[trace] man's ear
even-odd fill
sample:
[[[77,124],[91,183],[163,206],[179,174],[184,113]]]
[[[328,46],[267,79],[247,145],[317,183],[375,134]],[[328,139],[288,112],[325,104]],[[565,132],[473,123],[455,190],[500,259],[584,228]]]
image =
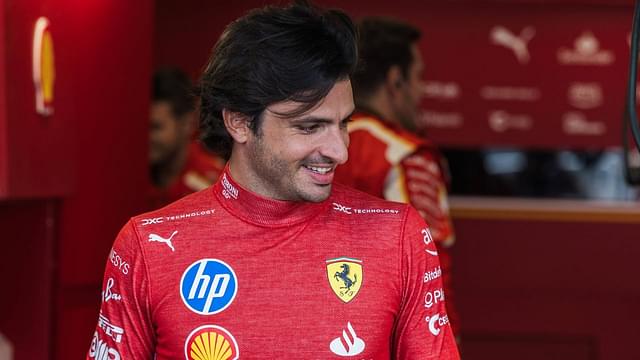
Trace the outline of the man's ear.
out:
[[[228,132],[234,140],[236,142],[241,143],[245,143],[248,139],[249,133],[251,130],[249,127],[249,118],[247,115],[237,112],[231,111],[226,108],[222,110],[223,121]]]
[[[397,65],[392,65],[389,69],[387,73],[385,85],[387,89],[391,94],[395,95],[402,87],[405,80],[402,74],[401,68]]]

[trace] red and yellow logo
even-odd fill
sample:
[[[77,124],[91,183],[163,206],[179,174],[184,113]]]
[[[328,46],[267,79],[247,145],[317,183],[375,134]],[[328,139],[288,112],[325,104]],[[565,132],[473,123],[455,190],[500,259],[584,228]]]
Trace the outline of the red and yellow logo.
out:
[[[219,326],[213,325],[205,325],[197,328],[191,332],[185,343],[185,358],[188,360],[235,360],[239,358],[239,352],[237,343],[233,336],[225,329]]]
[[[55,67],[53,41],[49,27],[49,21],[46,17],[41,17],[36,21],[34,33],[32,55],[32,70],[35,89],[36,110],[38,114],[45,116],[51,115],[53,111],[55,72]]]
[[[326,269],[329,283],[333,292],[337,295],[339,299],[346,303],[350,302],[359,293],[363,280],[363,269],[361,260],[343,257],[345,258],[341,258],[331,259],[326,261]]]

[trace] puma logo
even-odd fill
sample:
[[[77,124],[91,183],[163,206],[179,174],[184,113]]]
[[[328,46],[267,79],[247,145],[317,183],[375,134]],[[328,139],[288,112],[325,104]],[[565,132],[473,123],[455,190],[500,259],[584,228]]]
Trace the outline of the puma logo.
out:
[[[148,241],[152,241],[159,242],[167,244],[172,251],[176,251],[175,250],[171,242],[171,240],[178,232],[179,231],[174,231],[168,239],[162,237],[156,234],[150,234],[148,240]]]
[[[535,34],[535,29],[531,26],[524,27],[519,36],[512,33],[506,28],[502,26],[494,26],[491,31],[490,37],[493,43],[497,45],[500,45],[512,50],[518,61],[523,64],[528,63],[530,59],[530,55],[527,47],[528,43],[533,37]]]

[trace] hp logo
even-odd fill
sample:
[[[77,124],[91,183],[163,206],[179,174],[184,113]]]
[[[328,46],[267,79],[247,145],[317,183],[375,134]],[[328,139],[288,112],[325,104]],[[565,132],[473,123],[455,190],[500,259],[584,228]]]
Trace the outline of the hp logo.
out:
[[[202,259],[191,264],[185,271],[182,276],[180,284],[180,289],[182,300],[189,309],[196,313],[203,315],[209,315],[218,313],[224,310],[231,304],[235,297],[237,292],[237,278],[232,268],[223,261],[215,259]]]

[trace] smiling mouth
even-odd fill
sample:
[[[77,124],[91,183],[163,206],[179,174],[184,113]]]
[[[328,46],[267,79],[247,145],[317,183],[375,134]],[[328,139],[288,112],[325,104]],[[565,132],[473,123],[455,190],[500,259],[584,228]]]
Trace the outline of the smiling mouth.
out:
[[[305,165],[303,165],[303,167],[315,173],[323,175],[330,173],[334,168],[333,166],[329,167],[320,167]]]

